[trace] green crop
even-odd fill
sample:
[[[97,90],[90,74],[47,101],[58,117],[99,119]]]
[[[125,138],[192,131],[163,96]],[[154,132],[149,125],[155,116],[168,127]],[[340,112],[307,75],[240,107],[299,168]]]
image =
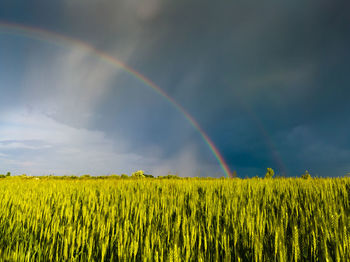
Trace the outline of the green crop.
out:
[[[68,180],[8,178],[0,180],[0,261],[7,261],[350,261],[350,178],[324,179],[231,179],[203,180],[143,179]]]

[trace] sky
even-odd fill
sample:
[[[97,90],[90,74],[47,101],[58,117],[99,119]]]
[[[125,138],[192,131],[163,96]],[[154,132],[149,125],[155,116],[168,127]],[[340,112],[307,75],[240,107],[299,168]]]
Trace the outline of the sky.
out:
[[[278,175],[299,176],[307,169],[314,176],[342,176],[350,172],[350,51],[350,2],[318,0],[304,1],[223,1],[191,0],[166,1],[156,0],[55,0],[49,1],[3,0],[0,4],[0,79],[0,173],[42,175],[89,174],[96,175],[130,173],[140,169],[155,175],[178,174],[182,176],[205,176],[220,177],[226,175],[220,163],[199,131],[174,104],[124,68],[107,62],[93,51],[73,42],[59,41],[53,37],[37,37],[29,29],[25,33],[5,25],[14,24],[21,27],[41,29],[82,42],[112,58],[117,59],[159,87],[194,119],[219,152],[231,171],[236,170],[239,177],[264,176],[267,167],[272,167]]]

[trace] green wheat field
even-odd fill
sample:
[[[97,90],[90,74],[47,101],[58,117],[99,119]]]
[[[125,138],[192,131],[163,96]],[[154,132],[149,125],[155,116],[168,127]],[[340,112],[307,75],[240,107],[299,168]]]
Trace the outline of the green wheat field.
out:
[[[320,178],[304,179],[298,178],[254,179],[122,179],[118,178],[98,179],[68,179],[8,177],[0,180],[0,261],[350,261],[350,178]]]

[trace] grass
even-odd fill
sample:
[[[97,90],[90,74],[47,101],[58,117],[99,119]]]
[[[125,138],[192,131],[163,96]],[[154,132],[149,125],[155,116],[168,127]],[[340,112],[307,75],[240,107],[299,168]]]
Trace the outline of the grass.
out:
[[[75,179],[45,179],[5,178],[0,180],[0,261],[204,261],[350,261],[350,178],[318,179],[221,179],[203,180],[117,179]]]

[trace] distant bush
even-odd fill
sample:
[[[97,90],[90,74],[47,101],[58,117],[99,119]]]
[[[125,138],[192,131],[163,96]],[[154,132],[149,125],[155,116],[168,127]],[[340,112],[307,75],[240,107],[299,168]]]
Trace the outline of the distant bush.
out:
[[[307,170],[306,170],[304,174],[302,174],[301,178],[306,179],[310,179],[311,177],[311,176]]]
[[[101,176],[93,176],[90,178],[99,179],[108,179],[109,177],[110,176],[103,175]]]
[[[70,179],[79,179],[79,177],[74,175],[70,175],[72,176],[63,176],[63,178]]]
[[[267,171],[265,175],[265,178],[269,179],[273,178],[274,174],[274,170],[271,168],[267,168]]]
[[[124,179],[128,179],[129,177],[129,176],[125,174],[121,174],[121,178]]]
[[[0,178],[6,178],[6,176],[2,174],[0,174]]]
[[[135,172],[133,173],[132,173],[131,177],[134,178],[144,178],[145,176],[144,175],[144,171],[140,170]]]

